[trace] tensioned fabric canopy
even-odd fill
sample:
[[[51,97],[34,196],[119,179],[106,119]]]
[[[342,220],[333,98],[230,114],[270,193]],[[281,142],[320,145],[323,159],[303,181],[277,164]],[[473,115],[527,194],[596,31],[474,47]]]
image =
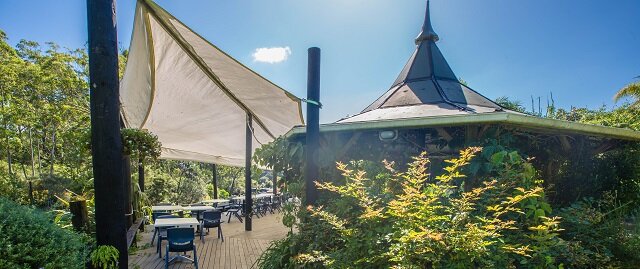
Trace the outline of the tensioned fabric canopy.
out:
[[[120,87],[121,113],[126,128],[145,129],[157,135],[162,145],[161,158],[170,159],[190,160],[236,166],[245,166],[245,138],[247,115],[252,117],[253,149],[284,134],[294,126],[303,124],[300,99],[254,72],[200,36],[170,14],[150,0],[139,0],[136,9],[132,37],[127,65]]]

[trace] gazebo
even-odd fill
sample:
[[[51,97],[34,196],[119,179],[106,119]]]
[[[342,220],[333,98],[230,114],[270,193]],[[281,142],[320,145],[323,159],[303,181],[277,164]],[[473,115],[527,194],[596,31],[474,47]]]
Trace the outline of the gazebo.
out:
[[[323,167],[327,168],[335,167],[335,161],[345,161],[362,159],[376,161],[393,160],[400,164],[406,163],[423,151],[427,151],[434,167],[441,166],[441,161],[455,155],[462,147],[479,144],[487,139],[500,140],[506,133],[517,141],[516,146],[529,156],[535,156],[534,165],[542,172],[545,179],[561,180],[555,177],[564,160],[575,158],[583,158],[604,153],[627,143],[640,141],[640,133],[632,130],[585,124],[539,117],[508,110],[459,81],[436,44],[439,39],[431,24],[428,1],[422,30],[415,40],[416,48],[397,78],[385,93],[359,113],[332,123],[320,125]],[[302,140],[306,131],[301,127],[297,127],[287,134],[290,140]]]

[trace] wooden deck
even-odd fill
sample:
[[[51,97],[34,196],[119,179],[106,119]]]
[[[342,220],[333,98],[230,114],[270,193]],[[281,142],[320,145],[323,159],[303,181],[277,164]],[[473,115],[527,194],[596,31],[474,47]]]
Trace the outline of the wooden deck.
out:
[[[199,268],[203,269],[214,268],[257,268],[256,262],[259,257],[269,245],[271,241],[283,238],[286,236],[288,230],[282,223],[282,214],[268,214],[267,216],[253,219],[253,231],[247,232],[244,231],[244,223],[240,223],[237,219],[232,219],[230,223],[224,223],[222,227],[223,233],[225,238],[224,242],[217,238],[217,233],[215,229],[211,229],[210,234],[205,236],[205,240],[203,243],[196,234],[195,242],[197,246],[197,252],[199,264]],[[164,268],[164,260],[158,257],[154,241],[154,246],[149,245],[153,231],[153,227],[147,226],[146,232],[141,234],[141,241],[137,244],[144,247],[129,256],[129,268],[152,269],[157,269]],[[175,262],[169,265],[169,268],[195,268],[192,263],[184,262]],[[163,245],[163,258],[164,258],[164,249],[165,241]],[[188,252],[187,255],[192,255],[192,252]]]

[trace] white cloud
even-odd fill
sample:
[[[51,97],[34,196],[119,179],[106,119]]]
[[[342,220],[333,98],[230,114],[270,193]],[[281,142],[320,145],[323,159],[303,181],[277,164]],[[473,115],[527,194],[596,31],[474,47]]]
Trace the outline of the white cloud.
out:
[[[286,61],[288,57],[291,53],[291,49],[287,46],[285,47],[257,48],[253,54],[252,54],[254,61],[260,62],[271,63],[277,63],[281,62]]]

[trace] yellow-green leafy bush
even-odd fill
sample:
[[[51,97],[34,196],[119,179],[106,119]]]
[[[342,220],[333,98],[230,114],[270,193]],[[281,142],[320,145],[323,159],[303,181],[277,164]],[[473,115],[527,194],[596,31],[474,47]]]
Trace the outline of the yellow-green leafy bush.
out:
[[[352,170],[348,165],[338,164],[346,180],[346,184],[318,183],[318,188],[335,195],[320,207],[308,207],[296,233],[274,244],[260,260],[260,267],[268,268],[397,268],[562,268],[559,258],[565,242],[558,237],[560,220],[556,217],[549,217],[552,209],[545,200],[541,181],[536,180],[534,168],[515,152],[498,152],[491,159],[495,167],[494,172],[486,178],[476,179],[466,178],[460,171],[480,149],[470,148],[460,152],[459,158],[447,160],[448,165],[440,176],[433,176],[428,172],[429,160],[425,154],[418,157],[409,165],[406,171],[395,171],[392,164],[386,164],[388,180],[372,180],[363,170]],[[379,194],[381,188],[384,195]]]

